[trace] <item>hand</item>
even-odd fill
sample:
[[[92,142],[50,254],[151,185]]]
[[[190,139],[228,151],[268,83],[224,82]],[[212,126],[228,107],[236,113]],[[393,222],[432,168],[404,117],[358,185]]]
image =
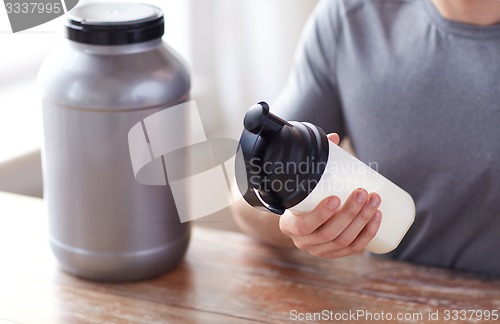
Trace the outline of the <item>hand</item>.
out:
[[[321,201],[315,209],[308,213],[300,215],[295,215],[288,211],[280,217],[279,224],[280,230],[291,238],[297,248],[307,251],[313,255],[328,258],[338,258],[361,252],[376,234],[379,228],[382,216],[378,208],[381,202],[380,196],[375,193],[369,193],[364,189],[360,188],[353,191],[341,208],[341,200],[335,196],[328,197]],[[329,139],[337,144],[340,140],[338,134],[329,134]]]

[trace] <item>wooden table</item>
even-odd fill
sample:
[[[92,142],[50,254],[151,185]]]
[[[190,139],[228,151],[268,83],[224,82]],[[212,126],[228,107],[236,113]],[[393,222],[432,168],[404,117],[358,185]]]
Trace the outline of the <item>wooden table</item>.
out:
[[[439,311],[440,320],[432,323],[444,322],[443,315],[454,310],[500,310],[500,281],[482,280],[471,275],[360,256],[350,257],[338,260],[324,260],[312,257],[300,251],[286,253],[265,247],[241,234],[200,228],[194,229],[192,242],[184,262],[174,271],[156,279],[134,283],[112,284],[95,283],[78,279],[66,274],[60,270],[48,247],[46,235],[46,223],[41,200],[0,193],[0,322],[31,323],[239,323],[261,322],[283,323],[308,313],[325,311],[329,318],[362,311],[371,312],[374,319],[391,316],[395,319],[399,315],[417,317],[410,323],[426,323],[430,312]],[[366,317],[357,318],[357,324],[367,322]],[[356,322],[346,317],[337,323]]]

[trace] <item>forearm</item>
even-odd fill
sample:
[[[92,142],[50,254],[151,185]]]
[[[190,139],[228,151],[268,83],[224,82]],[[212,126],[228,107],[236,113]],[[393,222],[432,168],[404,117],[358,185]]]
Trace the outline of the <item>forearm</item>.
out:
[[[260,241],[267,244],[285,248],[293,248],[294,246],[293,241],[287,236],[280,231],[279,224],[279,216],[276,215],[269,212],[265,212],[259,211],[248,205],[242,198],[232,206],[232,213],[235,220],[241,230]]]

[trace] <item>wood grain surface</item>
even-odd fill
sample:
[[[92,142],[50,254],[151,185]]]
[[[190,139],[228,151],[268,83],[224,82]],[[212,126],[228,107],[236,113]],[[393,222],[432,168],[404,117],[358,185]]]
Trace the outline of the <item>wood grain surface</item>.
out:
[[[291,321],[291,312],[304,314],[328,310],[339,314],[360,311],[389,314],[394,318],[398,314],[422,314],[420,319],[417,315],[404,323],[492,323],[500,321],[486,321],[473,317],[463,321],[444,321],[444,313],[454,310],[500,310],[500,280],[485,279],[473,275],[385,260],[361,255],[335,260],[324,260],[310,256],[300,251],[287,252],[263,246],[242,234],[211,229],[194,228],[191,244],[184,262],[175,270],[155,279],[140,282],[113,284],[90,282],[73,277],[60,270],[48,247],[46,219],[42,200],[0,193],[0,322],[11,323],[264,323],[285,323]],[[440,321],[429,321],[429,312],[439,311]],[[364,323],[369,321],[360,319],[354,322],[353,318],[336,321],[340,323]],[[390,322],[386,320],[372,321],[381,323]]]

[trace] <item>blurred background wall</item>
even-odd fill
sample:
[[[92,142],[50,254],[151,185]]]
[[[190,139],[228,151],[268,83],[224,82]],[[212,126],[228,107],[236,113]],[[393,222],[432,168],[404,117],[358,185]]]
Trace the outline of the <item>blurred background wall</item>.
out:
[[[185,57],[191,68],[193,80],[192,96],[197,102],[207,134],[211,137],[228,137],[238,139],[242,128],[243,115],[249,106],[261,100],[272,101],[284,85],[291,66],[297,43],[302,27],[318,0],[145,0],[160,7],[165,11],[166,31],[164,40]],[[46,55],[63,37],[62,26],[65,21],[63,17],[21,33],[12,34],[3,5],[0,10],[0,190],[42,197],[42,181],[40,151],[42,140],[41,108],[36,86],[36,77],[39,66]],[[80,3],[98,2],[98,0],[81,0]]]

